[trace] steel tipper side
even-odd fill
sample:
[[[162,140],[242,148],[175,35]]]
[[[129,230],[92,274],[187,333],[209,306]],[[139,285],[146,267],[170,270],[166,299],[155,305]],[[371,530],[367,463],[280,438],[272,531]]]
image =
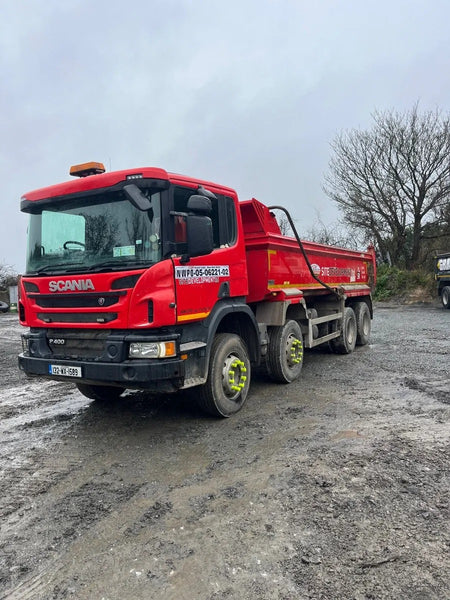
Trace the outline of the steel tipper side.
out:
[[[437,282],[437,292],[441,299],[444,308],[450,309],[450,252],[440,254],[435,257],[435,278]]]
[[[275,380],[288,382],[296,378],[301,370],[302,346],[310,348],[327,342],[336,353],[349,353],[353,351],[355,344],[362,345],[368,343],[373,313],[371,293],[375,283],[376,269],[374,248],[370,247],[367,252],[359,252],[308,242],[282,235],[272,210],[254,199],[240,204],[243,217],[250,291],[247,301],[253,305],[258,322],[268,340],[266,359],[269,372]]]
[[[96,399],[118,397],[126,388],[168,391],[200,385],[197,396],[205,409],[217,415],[228,416],[239,409],[246,400],[250,382],[251,362],[258,363],[260,356],[259,331],[254,314],[245,301],[248,284],[242,223],[238,215],[236,193],[227,187],[166,172],[160,169],[145,168],[112,173],[96,174],[26,194],[22,200],[22,210],[31,214],[27,270],[21,281],[20,322],[31,329],[23,337],[24,350],[18,364],[27,373],[76,383],[82,393]]]

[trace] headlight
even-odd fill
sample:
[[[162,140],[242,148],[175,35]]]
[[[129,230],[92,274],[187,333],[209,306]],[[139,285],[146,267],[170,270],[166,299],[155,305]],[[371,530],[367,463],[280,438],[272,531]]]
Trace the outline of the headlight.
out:
[[[172,357],[176,355],[175,341],[169,341],[167,342],[134,342],[130,343],[129,352],[129,358],[157,358]]]

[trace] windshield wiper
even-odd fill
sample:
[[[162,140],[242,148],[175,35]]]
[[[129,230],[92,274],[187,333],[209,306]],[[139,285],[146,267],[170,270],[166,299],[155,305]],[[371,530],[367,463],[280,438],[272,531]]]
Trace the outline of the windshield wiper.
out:
[[[138,260],[134,259],[132,260],[127,260],[121,261],[113,260],[109,260],[89,266],[79,262],[69,263],[58,263],[46,265],[32,272],[28,273],[28,275],[38,275],[46,273],[50,273],[53,274],[54,270],[60,273],[69,272],[74,270],[74,267],[79,267],[78,271],[82,272],[90,272],[100,270],[120,270],[127,266],[136,266],[137,268],[141,267],[145,264],[152,264],[151,259],[142,259]],[[70,267],[67,269],[64,267]]]
[[[106,269],[115,270],[119,270],[126,266],[133,266],[140,267],[146,264],[150,264],[153,262],[148,259],[143,259],[137,260],[132,260],[119,261],[115,260],[110,260],[98,263],[87,268],[86,271],[93,271]]]
[[[84,264],[79,262],[75,262],[73,263],[59,263],[46,265],[40,268],[33,272],[33,274],[42,274],[50,271],[50,272],[54,269],[58,270],[62,270],[62,272],[66,271],[70,271],[73,269],[66,269],[62,267],[66,267],[81,266]]]

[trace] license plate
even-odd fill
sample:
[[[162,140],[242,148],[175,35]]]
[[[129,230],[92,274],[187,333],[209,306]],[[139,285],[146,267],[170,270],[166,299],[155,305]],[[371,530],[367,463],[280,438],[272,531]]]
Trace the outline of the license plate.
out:
[[[57,365],[49,365],[49,374],[58,376],[77,377],[82,377],[81,367],[73,366],[65,365],[67,366]]]

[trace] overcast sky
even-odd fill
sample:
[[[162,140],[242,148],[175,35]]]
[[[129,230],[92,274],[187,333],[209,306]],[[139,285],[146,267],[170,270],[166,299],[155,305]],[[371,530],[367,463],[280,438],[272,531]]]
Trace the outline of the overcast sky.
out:
[[[236,189],[241,200],[254,196],[265,203],[287,205],[302,235],[320,219],[327,224],[337,221],[338,211],[322,190],[333,139],[341,130],[370,127],[373,110],[397,109],[403,112],[419,100],[419,108],[450,110],[450,0],[442,0],[154,0],[0,0],[0,124],[1,140],[0,181],[0,263],[11,265],[20,272],[24,269],[27,217],[18,210],[22,193],[69,179],[68,171],[71,164],[94,160],[103,162],[108,170],[154,166],[228,185]]]

